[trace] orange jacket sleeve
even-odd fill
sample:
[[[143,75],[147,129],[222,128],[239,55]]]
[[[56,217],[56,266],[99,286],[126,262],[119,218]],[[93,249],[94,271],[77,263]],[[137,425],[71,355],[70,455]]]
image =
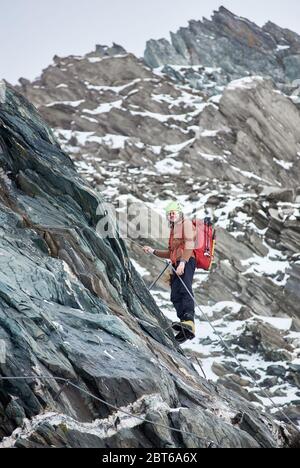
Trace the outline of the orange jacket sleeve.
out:
[[[170,257],[170,251],[168,250],[155,250],[155,254],[157,257],[169,259]]]

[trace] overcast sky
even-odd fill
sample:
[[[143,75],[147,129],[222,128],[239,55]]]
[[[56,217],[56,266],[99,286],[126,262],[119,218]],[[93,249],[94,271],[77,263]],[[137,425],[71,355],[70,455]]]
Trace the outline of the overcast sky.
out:
[[[95,43],[109,45],[113,42],[119,43],[129,51],[142,57],[146,41],[152,38],[157,39],[163,37],[169,38],[169,31],[175,31],[181,26],[186,26],[189,19],[201,20],[203,16],[209,19],[213,11],[223,5],[238,15],[248,18],[261,26],[269,20],[300,33],[300,0],[205,0],[47,0],[1,0],[0,7],[0,79],[4,78],[14,84],[22,76],[31,80],[41,74],[41,70],[51,63],[54,55],[63,56],[73,54],[81,55],[94,49]]]

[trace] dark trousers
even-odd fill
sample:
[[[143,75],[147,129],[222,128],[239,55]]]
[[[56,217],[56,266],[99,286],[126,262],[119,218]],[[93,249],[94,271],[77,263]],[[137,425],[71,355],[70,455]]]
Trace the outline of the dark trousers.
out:
[[[195,258],[191,257],[189,261],[186,263],[185,268],[184,274],[180,277],[177,276],[174,271],[171,278],[171,300],[176,310],[178,318],[182,321],[185,320],[194,320],[195,309],[195,305],[193,299],[194,296],[192,288],[192,283],[196,265]],[[179,264],[179,262],[172,266],[176,269]],[[183,284],[182,285],[181,279],[186,286],[188,290],[187,291]],[[187,293],[190,292],[192,297]]]

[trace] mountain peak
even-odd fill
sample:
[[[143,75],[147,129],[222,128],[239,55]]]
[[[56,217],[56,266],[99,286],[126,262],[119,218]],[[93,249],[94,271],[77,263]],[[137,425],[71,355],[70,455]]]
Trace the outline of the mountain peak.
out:
[[[261,27],[247,19],[236,15],[222,5],[218,10],[214,12],[210,20],[203,18],[202,21],[190,20],[187,27],[182,27],[175,33],[171,33],[171,42],[147,41],[144,59],[147,65],[153,68],[165,65],[200,65],[205,67],[220,68],[227,75],[229,80],[253,74],[272,76],[276,82],[291,82],[300,76],[300,39],[299,35],[268,22],[265,26]]]
[[[95,48],[96,53],[102,57],[107,56],[112,56],[124,54],[127,54],[127,51],[120,45],[113,42],[111,47],[104,45],[96,44],[96,50]]]
[[[214,10],[213,15],[213,16],[217,14],[222,14],[226,16],[232,17],[236,17],[236,15],[230,10],[223,6],[220,6],[218,10]]]

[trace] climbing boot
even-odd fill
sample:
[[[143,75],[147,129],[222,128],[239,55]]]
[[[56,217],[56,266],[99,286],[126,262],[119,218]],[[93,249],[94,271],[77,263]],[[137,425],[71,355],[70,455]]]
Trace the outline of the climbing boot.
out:
[[[185,342],[189,339],[187,335],[188,334],[186,334],[182,331],[180,331],[176,336],[175,334],[175,339],[178,344],[183,344]]]
[[[187,340],[191,340],[196,337],[195,336],[195,325],[193,321],[191,320],[186,320],[188,321],[175,322],[171,325],[174,330],[180,332],[175,337],[176,341],[180,342],[185,338],[184,342],[185,341]]]

